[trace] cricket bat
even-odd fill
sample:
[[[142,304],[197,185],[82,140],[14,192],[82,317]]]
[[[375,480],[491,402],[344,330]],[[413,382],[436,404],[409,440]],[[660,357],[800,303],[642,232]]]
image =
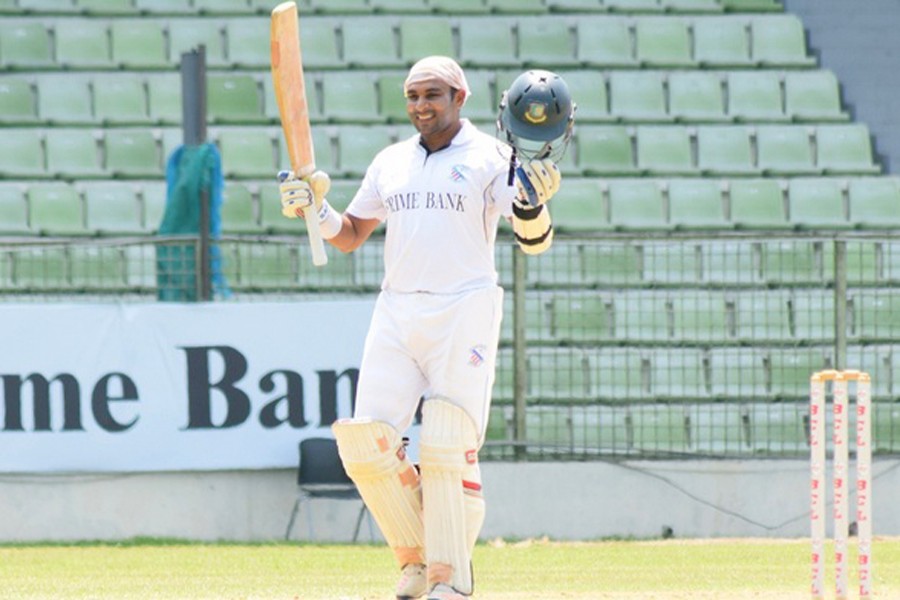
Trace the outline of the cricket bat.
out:
[[[316,168],[302,64],[297,5],[292,1],[281,3],[273,9],[271,16],[271,64],[275,98],[278,104],[280,117],[291,167],[296,177],[306,179],[315,172]],[[328,264],[315,205],[311,205],[303,210],[307,227],[313,262],[317,266]],[[314,185],[313,193],[320,193]]]

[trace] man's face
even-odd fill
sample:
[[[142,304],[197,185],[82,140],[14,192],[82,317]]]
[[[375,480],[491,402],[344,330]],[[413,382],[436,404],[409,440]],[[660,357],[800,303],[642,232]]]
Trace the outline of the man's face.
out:
[[[463,93],[452,94],[450,86],[446,83],[437,79],[426,79],[409,84],[406,91],[407,105],[407,113],[413,125],[426,138],[454,128],[458,122],[463,98]]]

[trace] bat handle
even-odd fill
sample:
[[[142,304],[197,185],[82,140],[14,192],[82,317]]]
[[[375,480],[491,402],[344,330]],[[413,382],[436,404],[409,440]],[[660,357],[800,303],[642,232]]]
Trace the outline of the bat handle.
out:
[[[307,226],[313,264],[316,266],[323,266],[327,264],[328,260],[320,228],[319,219],[317,212],[314,205],[310,205],[303,209],[305,221]]]

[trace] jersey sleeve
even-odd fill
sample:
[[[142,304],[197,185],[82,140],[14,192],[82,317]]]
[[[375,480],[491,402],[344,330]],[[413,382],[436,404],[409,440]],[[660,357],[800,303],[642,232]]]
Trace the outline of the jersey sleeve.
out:
[[[380,170],[378,166],[378,161],[374,161],[367,170],[362,183],[347,208],[345,212],[361,219],[377,219],[383,222],[387,217],[387,211],[378,189],[378,174]]]

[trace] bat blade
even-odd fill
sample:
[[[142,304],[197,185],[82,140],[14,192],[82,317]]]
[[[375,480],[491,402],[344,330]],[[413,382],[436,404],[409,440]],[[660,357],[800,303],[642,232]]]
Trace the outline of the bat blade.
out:
[[[271,67],[273,80],[274,94],[278,104],[280,117],[291,167],[297,178],[308,178],[316,169],[303,71],[297,5],[293,2],[284,2],[275,7],[271,14]],[[327,259],[315,207],[310,205],[304,212],[314,264],[320,266],[327,263]]]

